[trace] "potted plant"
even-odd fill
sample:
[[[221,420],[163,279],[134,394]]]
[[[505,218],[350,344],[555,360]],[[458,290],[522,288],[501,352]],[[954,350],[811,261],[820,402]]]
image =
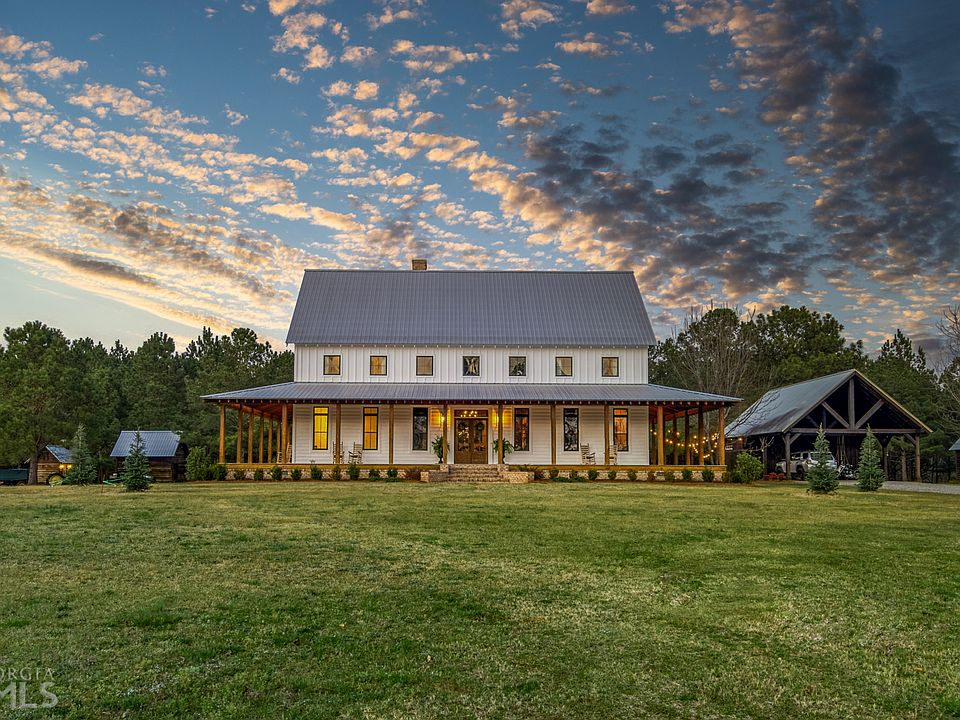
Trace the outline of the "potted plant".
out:
[[[504,463],[506,463],[506,458],[509,453],[513,452],[514,448],[513,444],[509,440],[505,439],[503,441],[503,455]],[[500,440],[495,438],[492,445],[495,458],[499,458],[499,446]]]
[[[432,443],[432,449],[440,464],[443,462],[443,458],[445,446],[448,450],[449,445],[445,443],[443,436],[437,436]]]

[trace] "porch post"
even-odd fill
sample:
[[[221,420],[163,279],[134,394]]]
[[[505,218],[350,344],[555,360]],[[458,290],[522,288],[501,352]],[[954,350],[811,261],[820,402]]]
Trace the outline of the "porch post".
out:
[[[556,465],[556,405],[552,403],[550,408],[551,440],[551,465]]]
[[[268,424],[268,462],[272,465],[274,461],[273,448],[274,422],[271,417]]]
[[[788,432],[784,434],[785,460],[785,473],[787,481],[792,479],[791,452],[791,438],[788,430]]]
[[[675,412],[672,423],[672,464],[677,466],[678,460],[678,418]]]
[[[664,444],[664,413],[662,404],[656,406],[657,412],[657,465],[665,465]]]
[[[262,412],[259,415],[259,433],[258,456],[258,460],[259,464],[263,464],[264,460],[264,416]]]
[[[334,459],[334,463],[338,464],[342,461],[341,444],[341,412],[342,404],[338,403],[336,406],[336,419]]]
[[[609,404],[604,404],[604,466],[610,466],[610,445],[609,434],[610,430],[609,409]]]
[[[718,410],[718,437],[719,443],[718,464],[722,466],[726,466],[725,457],[725,407],[721,406]]]
[[[684,449],[685,453],[684,457],[685,461],[685,465],[689,466],[691,463],[690,430],[690,412],[689,408],[685,411],[684,418]]]
[[[698,403],[698,429],[697,452],[698,465],[704,465],[703,457],[704,443],[704,411],[702,403]]]
[[[219,464],[225,464],[225,405],[220,404],[219,409]]]
[[[498,465],[502,465],[504,462],[503,415],[503,405],[499,404],[497,407],[498,419]]]
[[[448,405],[444,404],[442,410],[443,414],[442,421],[442,435],[443,439],[441,457],[441,464],[447,464],[448,458]]]
[[[388,464],[392,465],[394,461],[394,405],[391,403],[388,407]]]
[[[279,456],[279,464],[285,464],[287,461],[286,455],[287,451],[287,442],[288,432],[287,428],[288,422],[288,409],[285,403],[282,407],[281,416],[281,426]]]
[[[243,412],[242,407],[238,406],[237,427],[237,438],[236,457],[236,461],[238,464],[242,462],[242,441],[243,419]]]
[[[916,482],[921,482],[922,477],[921,472],[920,438],[919,433],[918,433],[913,436],[914,450],[914,478]]]
[[[254,414],[252,409],[249,414],[248,423],[248,445],[247,450],[248,460],[248,464],[253,464],[254,448],[254,435],[253,431],[254,427]]]

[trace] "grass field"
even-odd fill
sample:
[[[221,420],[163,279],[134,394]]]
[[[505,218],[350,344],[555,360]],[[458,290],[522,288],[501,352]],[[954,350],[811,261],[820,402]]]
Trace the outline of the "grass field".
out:
[[[798,486],[530,485],[303,483],[158,486],[141,496],[109,488],[14,488],[1,490],[3,580],[0,584],[0,667],[52,668],[59,705],[52,710],[13,713],[2,703],[0,717],[261,718],[960,718],[960,497],[845,491],[834,497],[809,496]]]

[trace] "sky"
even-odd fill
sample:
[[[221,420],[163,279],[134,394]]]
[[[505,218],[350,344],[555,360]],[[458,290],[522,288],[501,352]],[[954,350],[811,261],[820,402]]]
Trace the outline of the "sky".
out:
[[[564,3],[541,0],[216,0],[162,3],[5,1],[0,16],[0,324],[11,327],[36,318],[76,335],[135,346],[155,330],[169,333],[181,347],[206,325],[221,333],[242,325],[281,345],[304,268],[408,268],[411,257],[426,257],[431,268],[634,271],[660,338],[672,333],[692,306],[729,305],[762,312],[786,303],[833,313],[873,350],[899,327],[929,345],[942,307],[960,301],[960,44],[960,9],[954,0],[769,0],[581,0]]]

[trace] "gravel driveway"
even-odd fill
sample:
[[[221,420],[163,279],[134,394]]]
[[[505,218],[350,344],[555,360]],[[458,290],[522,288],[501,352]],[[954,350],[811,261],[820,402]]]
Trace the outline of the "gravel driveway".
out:
[[[895,481],[886,481],[882,487],[885,490],[893,490],[913,492],[919,492],[949,494],[960,494],[960,484],[930,483],[909,482]],[[846,481],[841,481],[840,485],[851,486],[857,486],[855,481],[848,480]]]

